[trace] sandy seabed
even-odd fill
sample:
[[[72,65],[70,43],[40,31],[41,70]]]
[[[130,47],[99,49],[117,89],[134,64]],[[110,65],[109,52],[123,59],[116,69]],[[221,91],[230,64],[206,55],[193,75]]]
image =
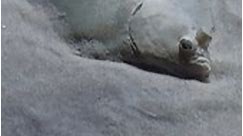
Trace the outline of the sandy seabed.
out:
[[[213,70],[210,78],[211,83],[207,84],[192,80],[185,80],[170,76],[157,74],[144,71],[123,63],[93,60],[76,56],[63,39],[54,31],[53,24],[48,15],[40,6],[34,5],[25,0],[2,0],[2,136],[51,136],[55,135],[62,136],[105,136],[109,135],[140,136],[145,136],[149,135],[156,136],[241,136],[241,130],[241,66],[241,4],[241,0],[214,0],[203,3],[199,1],[187,0],[190,7],[190,3],[199,4],[202,9],[210,2],[214,8],[215,23],[217,27],[213,42],[210,48],[213,65]]]

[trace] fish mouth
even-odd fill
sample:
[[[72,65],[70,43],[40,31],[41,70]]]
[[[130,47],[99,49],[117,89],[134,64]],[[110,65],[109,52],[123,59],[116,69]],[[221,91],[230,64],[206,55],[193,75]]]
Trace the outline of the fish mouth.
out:
[[[210,60],[207,58],[202,56],[198,56],[200,57],[197,57],[191,60],[190,61],[189,63],[193,65],[195,65],[202,69],[204,72],[210,72],[211,71]]]

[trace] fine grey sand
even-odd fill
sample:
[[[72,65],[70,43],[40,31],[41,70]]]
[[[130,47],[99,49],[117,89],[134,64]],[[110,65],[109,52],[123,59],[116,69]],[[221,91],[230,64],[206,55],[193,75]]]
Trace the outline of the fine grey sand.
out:
[[[201,18],[206,15],[208,5],[212,5],[214,21],[216,28],[210,48],[212,63],[212,72],[210,76],[210,83],[205,84],[194,80],[186,80],[171,76],[148,72],[124,63],[105,60],[98,60],[86,58],[75,55],[72,49],[56,30],[51,13],[42,7],[44,0],[35,1],[19,0],[2,0],[2,115],[2,136],[9,136],[98,136],[167,136],[241,136],[241,79],[241,52],[241,0],[207,0],[203,1],[197,0],[184,0],[184,4],[176,3],[192,10],[187,12],[198,22],[208,21]]]

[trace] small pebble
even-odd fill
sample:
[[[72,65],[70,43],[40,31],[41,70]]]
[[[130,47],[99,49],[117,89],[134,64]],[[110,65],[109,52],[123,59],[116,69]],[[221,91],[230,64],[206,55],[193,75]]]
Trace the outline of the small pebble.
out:
[[[2,28],[5,29],[6,27],[6,25],[2,25]]]

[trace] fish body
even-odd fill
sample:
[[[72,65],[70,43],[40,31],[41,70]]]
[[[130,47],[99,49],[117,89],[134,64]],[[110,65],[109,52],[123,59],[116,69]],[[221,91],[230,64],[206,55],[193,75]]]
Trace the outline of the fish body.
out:
[[[183,78],[196,79],[203,81],[207,80],[211,70],[210,61],[210,57],[208,49],[212,37],[199,26],[194,21],[178,4],[178,0],[146,0],[142,1],[134,0],[108,0],[104,1],[98,0],[51,0],[58,8],[60,10],[65,12],[67,16],[66,20],[71,26],[73,33],[80,35],[80,37],[91,37],[105,43],[106,47],[114,56],[127,63],[151,71],[172,75]]]

